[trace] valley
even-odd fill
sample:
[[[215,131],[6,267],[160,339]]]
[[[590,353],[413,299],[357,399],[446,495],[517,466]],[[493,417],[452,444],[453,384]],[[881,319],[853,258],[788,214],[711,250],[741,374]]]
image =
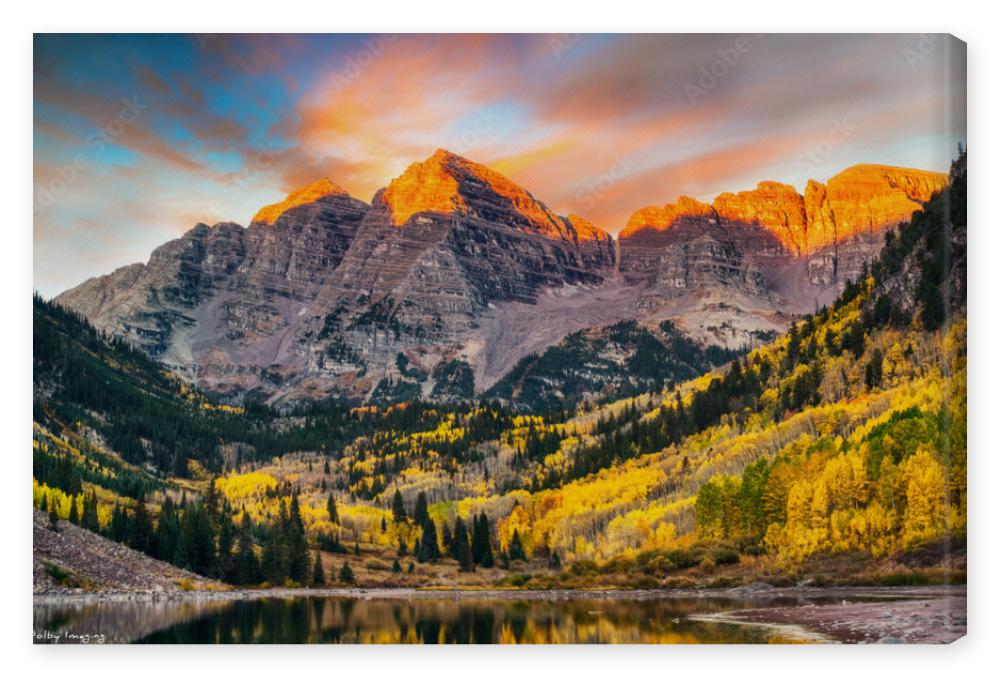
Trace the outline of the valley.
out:
[[[398,378],[430,390],[404,399],[370,403],[337,395],[312,403],[238,402],[193,383],[130,339],[101,329],[57,301],[34,301],[34,482],[37,594],[116,590],[50,550],[60,535],[106,539],[166,565],[163,592],[187,591],[194,582],[216,582],[220,588],[295,589],[421,588],[533,592],[625,589],[636,592],[849,586],[960,585],[965,583],[966,467],[965,154],[954,165],[946,187],[883,238],[881,250],[829,301],[751,349],[705,348],[667,320],[655,328],[627,320],[579,333],[520,363],[488,392],[464,399],[469,387],[479,389],[470,366],[446,362],[427,375],[422,358],[396,351]],[[406,309],[386,314],[406,338]],[[569,230],[547,214],[528,214],[535,221]],[[604,257],[577,252],[578,264]]]

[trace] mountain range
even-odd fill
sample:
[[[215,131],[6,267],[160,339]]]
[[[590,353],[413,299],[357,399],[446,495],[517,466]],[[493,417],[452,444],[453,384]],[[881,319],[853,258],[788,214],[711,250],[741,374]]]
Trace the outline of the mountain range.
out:
[[[882,247],[884,232],[905,220],[949,180],[946,174],[867,164],[850,167],[823,183],[810,180],[803,195],[790,185],[766,181],[749,191],[721,194],[710,204],[686,197],[636,211],[616,238],[580,216],[559,216],[527,190],[489,168],[440,149],[427,160],[412,164],[367,204],[324,178],[259,211],[246,227],[230,222],[198,226],[154,250],[148,262],[128,265],[63,292],[55,301],[85,316],[97,329],[122,337],[200,388],[226,396],[282,403],[330,396],[385,401],[418,397],[462,399],[492,388],[512,391],[524,377],[525,360],[558,346],[581,350],[579,334],[628,321],[658,337],[660,349],[690,349],[674,340],[676,334],[705,349],[745,349],[785,329],[790,320],[835,300],[847,279],[855,279]],[[650,336],[631,332],[601,346],[601,369],[612,359],[633,366]],[[572,358],[576,383],[598,389],[604,377],[577,356]],[[699,364],[720,358],[717,353],[699,356]]]

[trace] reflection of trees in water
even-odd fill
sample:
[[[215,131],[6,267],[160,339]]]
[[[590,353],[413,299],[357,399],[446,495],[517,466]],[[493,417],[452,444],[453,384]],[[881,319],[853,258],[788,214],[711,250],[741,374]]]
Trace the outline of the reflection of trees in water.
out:
[[[35,606],[33,610],[33,620],[35,632],[46,631],[61,634],[67,631],[75,635],[104,635],[107,643],[128,643],[138,641],[150,634],[181,623],[186,623],[203,616],[225,614],[231,602],[154,602],[141,600],[134,602],[119,601],[98,603],[82,601],[78,603],[44,604]]]
[[[765,629],[724,623],[690,620],[691,615],[793,602],[789,600],[762,601],[758,598],[578,599],[564,601],[484,599],[298,597],[195,604],[173,603],[128,603],[88,607],[76,614],[51,612],[35,615],[36,628],[58,624],[103,625],[110,635],[112,626],[131,641],[198,643],[408,643],[420,644],[521,643],[546,644],[604,642],[636,643],[765,642],[772,638]]]

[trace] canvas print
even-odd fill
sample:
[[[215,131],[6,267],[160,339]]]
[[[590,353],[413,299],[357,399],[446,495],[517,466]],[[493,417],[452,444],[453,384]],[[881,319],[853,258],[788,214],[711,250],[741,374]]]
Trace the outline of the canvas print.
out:
[[[944,34],[498,35],[107,35],[39,34],[33,41],[33,641],[42,645],[133,643],[949,643],[966,632],[966,55],[964,42]]]

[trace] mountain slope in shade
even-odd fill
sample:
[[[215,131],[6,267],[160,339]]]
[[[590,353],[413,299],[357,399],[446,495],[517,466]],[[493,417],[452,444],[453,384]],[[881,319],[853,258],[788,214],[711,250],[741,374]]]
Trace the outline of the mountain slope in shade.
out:
[[[133,264],[64,292],[56,301],[85,315],[100,329],[122,335],[200,386],[235,397],[249,393],[273,401],[308,399],[334,394],[361,398],[435,395],[435,370],[445,368],[462,383],[446,385],[452,398],[470,373],[475,391],[490,387],[527,355],[540,352],[575,332],[632,318],[648,326],[669,318],[697,342],[737,348],[758,343],[793,318],[833,299],[846,278],[855,276],[880,247],[882,231],[905,218],[947,180],[944,175],[872,165],[854,166],[822,184],[811,181],[804,196],[787,185],[763,181],[755,190],[720,195],[711,205],[687,198],[634,213],[617,243],[604,231],[576,215],[561,216],[512,181],[486,167],[440,149],[427,159],[410,166],[367,204],[349,196],[331,180],[323,179],[260,211],[247,228],[231,223],[199,226],[154,251],[148,264]]]
[[[543,412],[575,407],[580,400],[609,400],[661,390],[665,386],[694,378],[735,358],[741,351],[712,346],[702,347],[680,333],[670,321],[663,321],[657,326],[643,326],[631,319],[608,326],[577,331],[540,353],[526,356],[487,392],[487,396],[501,398],[526,411]]]

